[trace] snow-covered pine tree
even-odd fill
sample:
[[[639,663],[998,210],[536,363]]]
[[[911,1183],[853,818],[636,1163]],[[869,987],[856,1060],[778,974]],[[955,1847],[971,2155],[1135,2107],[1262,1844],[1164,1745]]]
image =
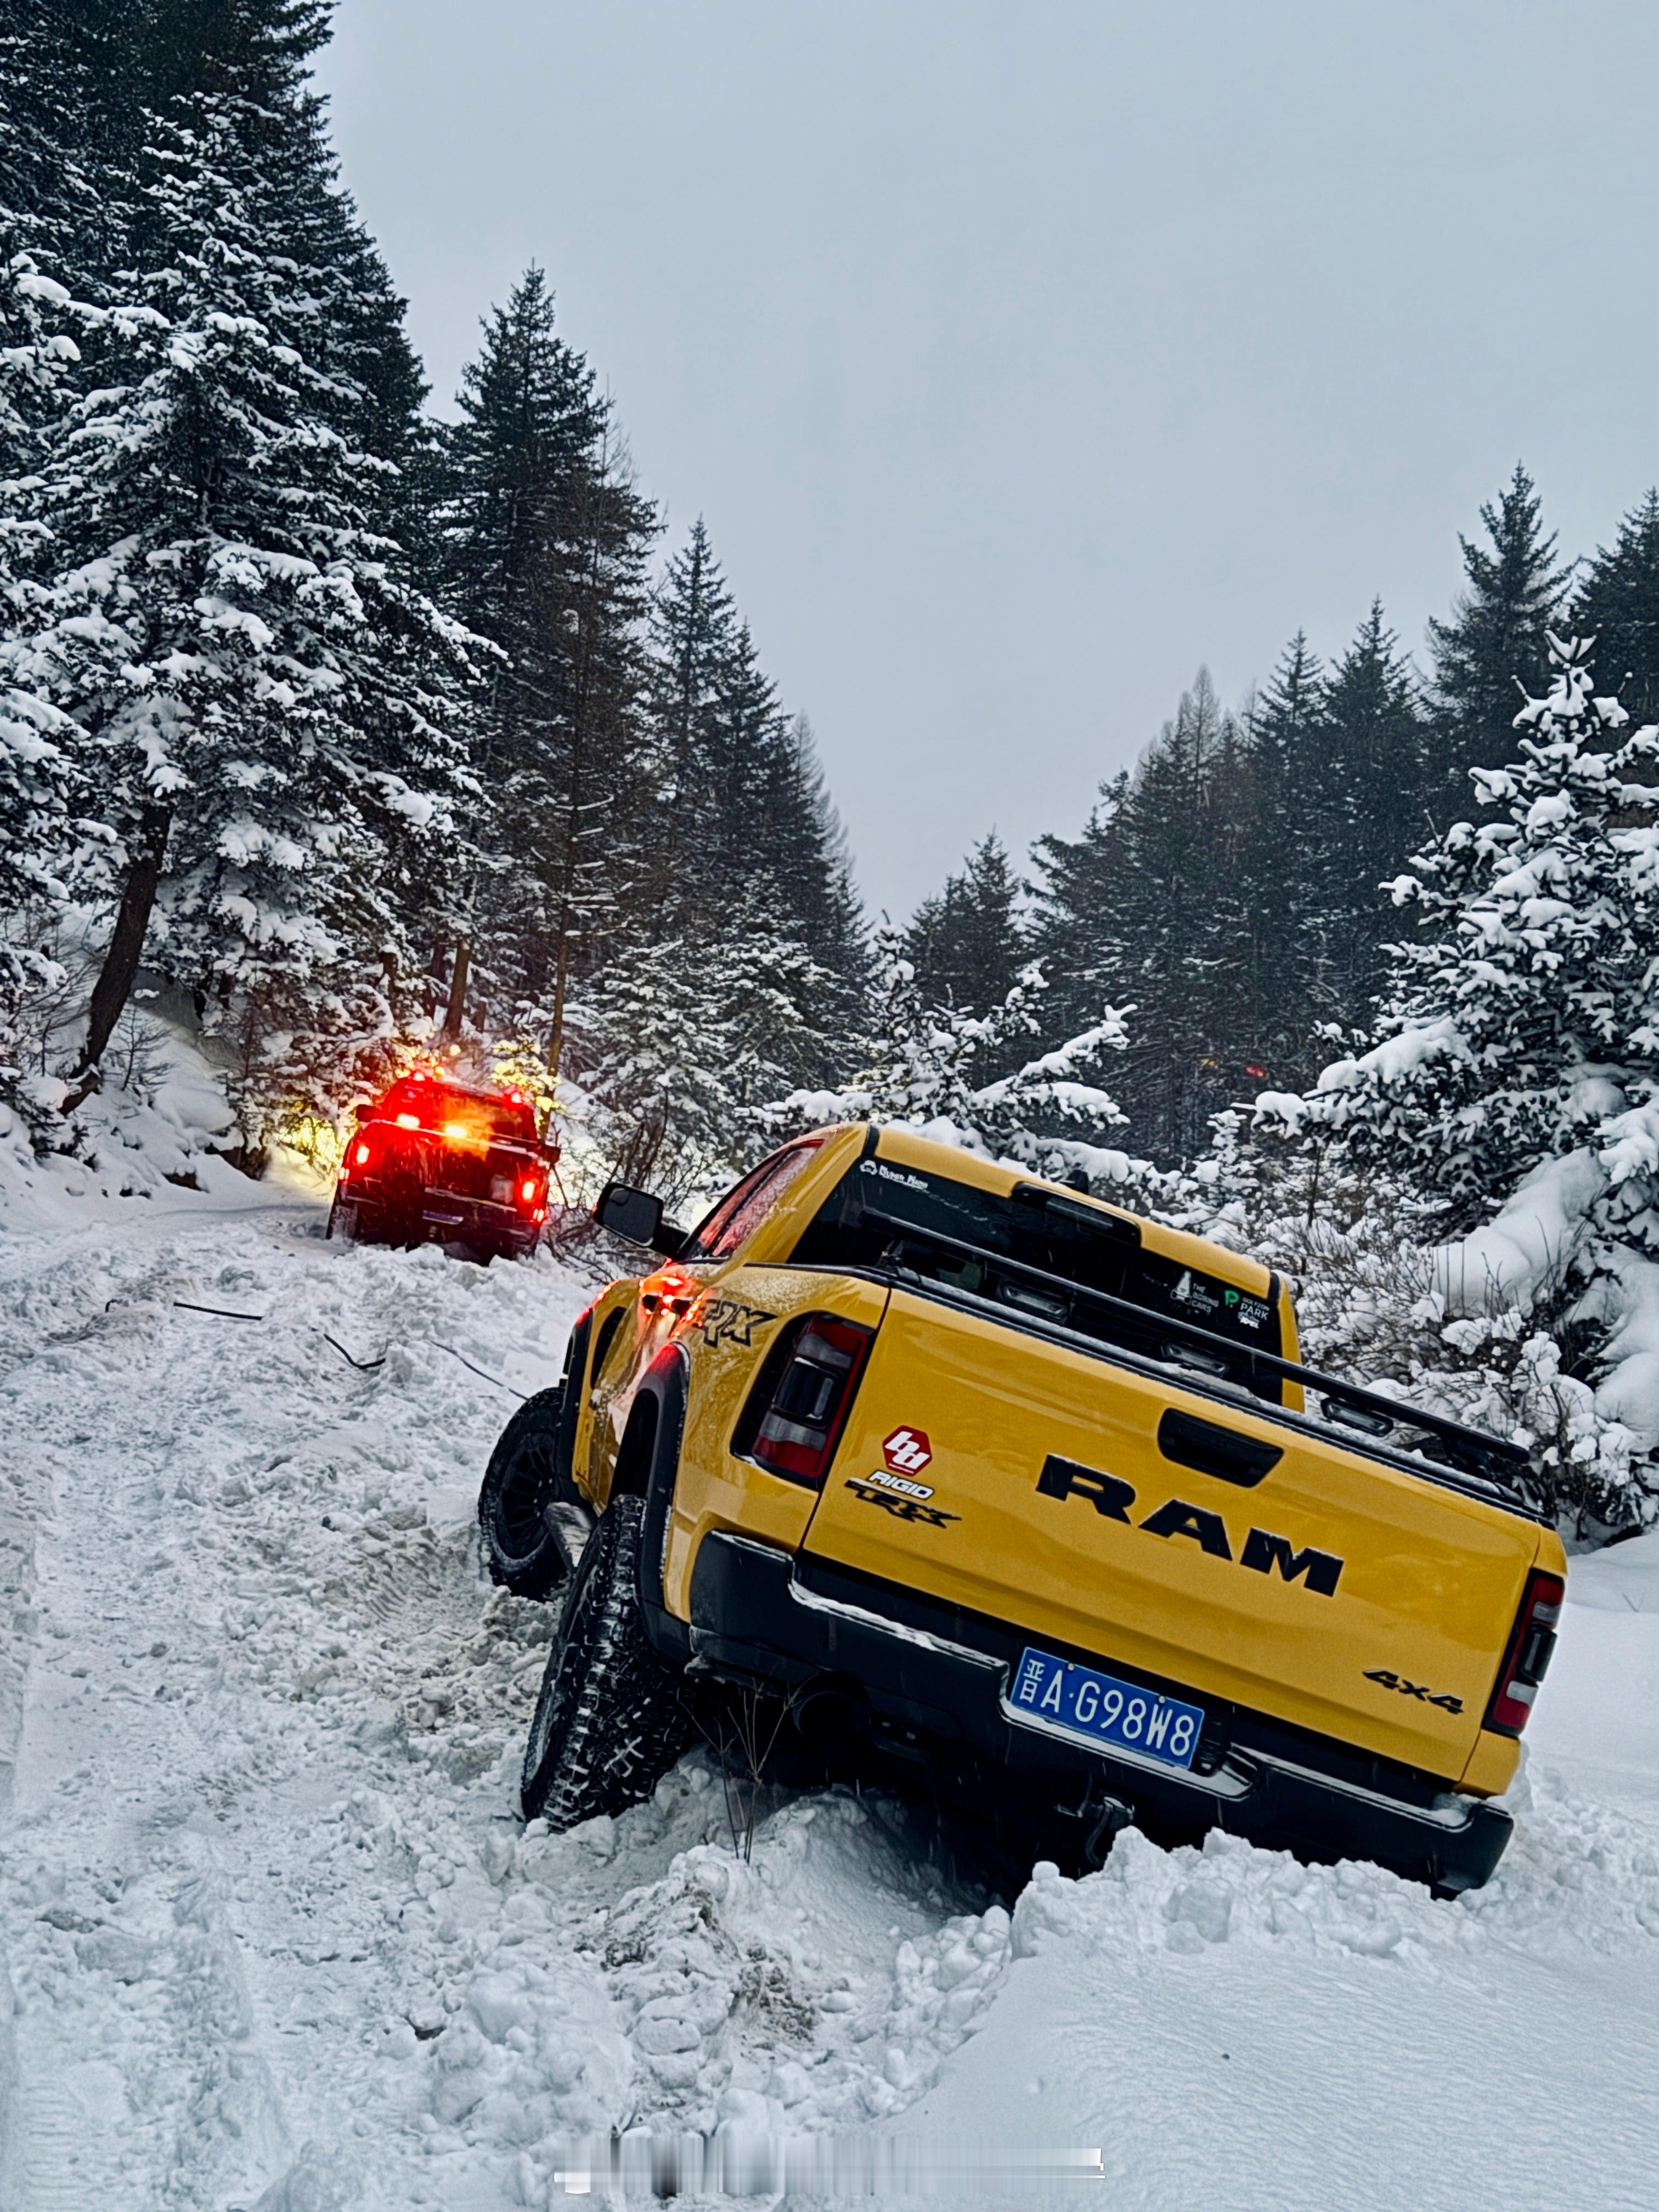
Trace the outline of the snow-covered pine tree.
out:
[[[1652,490],[1622,520],[1612,546],[1600,549],[1582,574],[1571,611],[1571,624],[1581,634],[1595,638],[1597,661],[1603,679],[1638,723],[1659,720],[1659,490]]]
[[[98,380],[47,441],[40,465],[39,514],[53,532],[50,557],[21,592],[3,658],[9,682],[70,719],[114,921],[90,1005],[84,1062],[94,1068],[144,959],[198,991],[212,1019],[238,1037],[256,1121],[295,1039],[337,1032],[343,1048],[390,1026],[393,980],[408,970],[407,927],[443,868],[446,797],[454,785],[461,689],[471,677],[465,635],[403,580],[397,547],[372,527],[390,465],[354,441],[362,393],[329,362],[335,316],[348,316],[349,269],[295,260],[292,203],[271,181],[271,112],[235,97],[197,96],[152,123],[142,160],[132,311],[111,316]]]
[[[1380,601],[1374,603],[1348,651],[1328,675],[1321,731],[1306,763],[1304,841],[1295,861],[1305,880],[1303,921],[1316,963],[1316,1000],[1321,1019],[1356,1027],[1368,1021],[1373,1000],[1387,979],[1386,902],[1380,884],[1397,872],[1420,844],[1429,821],[1425,801],[1433,777],[1427,758],[1428,725],[1414,672],[1387,625]]]
[[[696,944],[629,937],[615,945],[603,971],[585,981],[571,1000],[569,1085],[562,1091],[575,1171],[595,1188],[607,1176],[649,1185],[672,1201],[714,1188],[744,1164],[764,1105],[793,1082],[802,1059],[801,1008],[821,997],[827,984],[805,948],[793,939],[741,922]]]
[[[82,160],[88,108],[87,75],[60,7],[46,0],[19,0],[0,30],[0,628],[12,618],[17,579],[45,557],[46,531],[33,508],[34,474],[52,431],[75,398],[82,344],[105,318],[83,295],[108,227],[104,199]],[[68,980],[57,956],[71,842],[70,762],[62,742],[76,734],[64,716],[27,686],[0,687],[0,1092],[16,1096],[17,1064],[26,1054],[21,1009],[44,993],[58,998]]]
[[[1442,790],[1431,795],[1436,821],[1458,817],[1467,807],[1469,769],[1502,765],[1511,757],[1517,693],[1542,688],[1549,669],[1547,633],[1558,623],[1568,574],[1556,557],[1556,539],[1542,531],[1540,499],[1527,471],[1518,463],[1509,485],[1480,511],[1487,544],[1459,537],[1466,581],[1449,620],[1428,623],[1441,726],[1436,734]]]
[[[500,647],[502,658],[475,728],[473,758],[477,792],[469,823],[477,855],[464,912],[455,917],[446,1028],[458,1034],[475,958],[501,1024],[514,1024],[526,1048],[556,1073],[564,1058],[567,998],[593,967],[629,907],[652,781],[643,709],[646,559],[658,525],[653,507],[635,489],[605,401],[585,359],[556,333],[553,295],[540,269],[532,265],[485,325],[482,351],[465,373],[459,422],[442,437],[441,502],[434,534],[446,571],[445,592],[460,617]]]
[[[714,556],[706,526],[699,517],[682,549],[667,562],[653,613],[653,714],[664,775],[662,827],[656,854],[659,908],[666,926],[698,932],[720,926],[717,917],[748,902],[744,886],[763,873],[772,878],[768,926],[811,948],[820,957],[861,958],[860,935],[839,832],[810,743],[785,715]]]
[[[1123,1127],[1125,1117],[1097,1079],[1109,1054],[1122,1053],[1128,1035],[1122,1012],[1106,1006],[1087,1029],[1047,1053],[1030,1049],[1042,1032],[1046,982],[1041,962],[1029,962],[1002,999],[981,1016],[928,1003],[899,931],[878,930],[872,957],[873,982],[862,1064],[848,1083],[833,1089],[800,1089],[761,1109],[757,1124],[770,1138],[828,1122],[853,1119],[904,1122],[986,1157],[1011,1160],[1041,1174],[1112,1184],[1123,1182],[1139,1166],[1106,1140]]]
[[[1310,1043],[1316,1024],[1328,1015],[1320,1004],[1322,958],[1320,933],[1310,923],[1307,866],[1309,797],[1319,769],[1325,716],[1325,672],[1300,632],[1288,645],[1268,681],[1252,698],[1245,720],[1240,819],[1235,848],[1236,891],[1243,931],[1232,981],[1237,997],[1242,1064],[1229,1073],[1245,1079],[1246,1092],[1264,1084],[1297,1089],[1318,1072]]]
[[[832,1042],[850,1034],[868,975],[866,925],[855,884],[843,825],[831,799],[809,720],[803,712],[792,719],[768,754],[761,791],[758,835],[767,871],[779,887],[789,887],[775,913],[788,915],[796,939],[815,963],[820,977],[805,1009],[811,1029]]]
[[[979,1016],[1004,1001],[1029,959],[1019,904],[1020,887],[1004,848],[994,830],[969,852],[960,872],[949,875],[940,891],[921,902],[904,933],[904,952],[915,969],[918,990],[929,1000]]]
[[[1530,1171],[1601,1142],[1605,1124],[1659,1096],[1659,731],[1650,726],[1624,736],[1629,719],[1617,698],[1595,696],[1587,640],[1551,638],[1552,683],[1519,714],[1520,758],[1507,768],[1474,771],[1475,789],[1492,818],[1456,823],[1390,886],[1395,904],[1421,921],[1421,936],[1394,949],[1395,982],[1373,1049],[1328,1068],[1305,1104],[1310,1117],[1341,1133],[1351,1158],[1374,1160],[1441,1203],[1445,1231],[1466,1230],[1492,1216]]]
[[[1051,1032],[1060,1036],[1091,1024],[1100,1004],[1133,1002],[1138,1017],[1116,1087],[1138,1146],[1168,1162],[1194,1155],[1204,1146],[1209,1115],[1237,1094],[1249,1040],[1240,1036],[1237,975],[1248,928],[1237,890],[1237,848],[1244,827],[1240,793],[1248,763],[1237,721],[1222,708],[1204,671],[1131,775],[1103,790],[1102,804],[1079,841],[1044,837],[1033,855],[1041,878],[1034,947],[1053,978]]]

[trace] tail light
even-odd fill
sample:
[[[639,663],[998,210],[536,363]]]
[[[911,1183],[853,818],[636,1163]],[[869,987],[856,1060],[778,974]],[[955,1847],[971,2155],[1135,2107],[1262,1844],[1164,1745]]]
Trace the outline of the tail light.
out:
[[[1556,1630],[1565,1595],[1565,1583],[1558,1575],[1534,1571],[1530,1577],[1484,1723],[1488,1729],[1518,1736],[1530,1716],[1537,1688],[1543,1680],[1556,1643]]]
[[[873,1331],[826,1316],[808,1319],[767,1364],[739,1430],[736,1448],[773,1473],[815,1486],[822,1482],[833,1460],[873,1336]]]
[[[371,1147],[368,1142],[360,1140],[355,1146],[353,1153],[353,1164],[359,1167],[366,1165],[371,1158]]]

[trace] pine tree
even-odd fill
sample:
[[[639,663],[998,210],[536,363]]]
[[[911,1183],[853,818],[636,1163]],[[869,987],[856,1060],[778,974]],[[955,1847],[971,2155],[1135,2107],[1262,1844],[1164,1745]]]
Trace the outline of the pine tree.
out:
[[[1488,544],[1459,537],[1467,583],[1449,621],[1430,619],[1429,630],[1442,722],[1439,737],[1445,786],[1431,800],[1434,815],[1443,823],[1467,806],[1470,769],[1500,765],[1511,756],[1517,698],[1543,682],[1548,665],[1547,633],[1559,615],[1566,586],[1566,571],[1557,562],[1555,537],[1542,532],[1540,501],[1525,469],[1518,463],[1508,487],[1480,511]]]
[[[1205,671],[1133,773],[1103,791],[1103,802],[1079,840],[1042,839],[1034,857],[1041,877],[1036,945],[1054,980],[1052,1020],[1061,1031],[1090,1020],[1090,1008],[1105,1000],[1136,1017],[1117,1089],[1135,1143],[1162,1160],[1189,1158],[1203,1146],[1209,1116],[1238,1092],[1245,1045],[1241,1034],[1236,969],[1246,937],[1237,875],[1248,759],[1239,725],[1221,708]]]
[[[82,158],[88,100],[87,75],[59,7],[46,0],[18,0],[0,31],[0,623],[13,619],[21,579],[48,556],[49,532],[35,508],[33,478],[52,432],[75,398],[83,347],[106,319],[84,295],[97,288],[92,270],[108,231],[103,198]],[[22,1058],[21,1009],[33,994],[62,992],[68,980],[56,953],[72,848],[72,723],[27,683],[0,688],[0,1092],[15,1096],[14,1061]]]
[[[1318,961],[1309,898],[1309,799],[1319,771],[1327,713],[1325,673],[1300,632],[1286,648],[1269,681],[1251,702],[1246,720],[1235,878],[1243,931],[1234,983],[1238,994],[1243,1087],[1298,1088],[1317,1071],[1310,1062],[1312,1034],[1322,1014],[1315,997]]]
[[[801,1008],[822,996],[823,979],[799,941],[757,927],[739,927],[697,943],[626,938],[615,946],[603,971],[582,983],[571,1010],[573,1085],[566,1103],[577,1154],[598,1155],[594,1182],[609,1176],[652,1187],[672,1201],[721,1182],[742,1164],[754,1128],[767,1126],[763,1106],[797,1080],[802,1064]]]
[[[1494,1212],[1528,1173],[1596,1141],[1612,1117],[1639,1111],[1659,1096],[1659,1001],[1653,957],[1659,910],[1653,855],[1659,810],[1659,731],[1649,725],[1622,738],[1629,720],[1617,699],[1595,696],[1586,640],[1552,641],[1553,681],[1518,716],[1520,759],[1506,768],[1474,772],[1486,818],[1457,823],[1391,887],[1395,902],[1423,918],[1422,937],[1397,949],[1394,983],[1375,1049],[1327,1070],[1307,1111],[1342,1133],[1354,1158],[1379,1161],[1441,1203],[1448,1228],[1468,1227]],[[1626,1131],[1640,1152],[1641,1131]]]
[[[1308,900],[1304,922],[1311,963],[1311,995],[1322,1019],[1340,1024],[1363,1025],[1387,974],[1384,881],[1395,876],[1431,823],[1426,809],[1431,775],[1426,761],[1427,730],[1418,682],[1376,601],[1328,680],[1319,742],[1310,755],[1304,787],[1308,847],[1304,866]]]
[[[739,937],[801,947],[817,981],[799,1007],[795,1078],[820,1078],[849,1028],[865,964],[861,919],[837,823],[806,728],[786,717],[713,553],[702,519],[665,568],[653,615],[653,720],[661,777],[659,823],[652,845],[654,931],[694,942]]]
[[[1125,1180],[1133,1164],[1107,1140],[1122,1128],[1125,1116],[1099,1079],[1109,1055],[1122,1052],[1127,1035],[1122,1016],[1111,1006],[1101,1006],[1089,1028],[1043,1054],[1031,1048],[1044,1030],[1047,984],[1041,962],[1027,963],[1003,998],[978,1016],[928,1003],[897,931],[884,927],[876,934],[868,1025],[862,1044],[863,1064],[849,1082],[827,1090],[800,1090],[762,1109],[754,1120],[771,1138],[830,1121],[860,1119],[904,1122],[988,1158],[1012,1160],[1045,1176],[1115,1183]]]
[[[844,827],[830,796],[809,720],[799,713],[770,752],[763,802],[764,840],[774,875],[797,888],[791,902],[801,941],[823,973],[831,1003],[825,1006],[826,1025],[832,1026],[835,1011],[851,1016],[867,974],[867,948],[862,905],[855,885]]]
[[[503,1003],[500,1009],[556,1074],[564,1056],[567,1002],[575,975],[597,958],[626,906],[635,871],[630,858],[650,790],[643,707],[647,556],[657,526],[653,509],[635,489],[588,363],[556,333],[554,301],[542,270],[532,266],[485,325],[483,350],[465,374],[459,422],[443,442],[444,498],[437,528],[456,612],[501,652],[474,748],[480,799],[472,827],[480,855],[465,915],[459,916],[445,1026],[458,1034],[477,934],[484,977]]]
[[[970,851],[962,872],[948,876],[941,891],[921,903],[903,936],[904,952],[915,969],[917,988],[927,1001],[981,1016],[1005,1000],[1029,957],[1019,908],[1020,886],[994,830]]]
[[[74,721],[81,774],[106,843],[114,927],[89,1007],[85,1063],[94,1067],[146,956],[200,992],[242,1040],[252,1089],[295,1033],[320,1027],[366,1036],[389,1021],[389,980],[407,967],[405,926],[433,876],[456,750],[450,732],[467,668],[461,635],[399,578],[396,548],[370,527],[387,468],[349,434],[362,398],[336,371],[320,368],[351,271],[292,259],[290,210],[261,163],[272,117],[236,98],[196,97],[152,125],[137,175],[144,250],[131,311],[112,313],[97,382],[55,431],[42,463],[41,518],[55,534],[50,559],[23,594],[6,656],[9,680]]]
[[[1573,605],[1572,623],[1578,632],[1595,640],[1597,664],[1630,714],[1640,723],[1659,719],[1659,491],[1651,490],[1622,521],[1612,548],[1600,549],[1583,574]]]

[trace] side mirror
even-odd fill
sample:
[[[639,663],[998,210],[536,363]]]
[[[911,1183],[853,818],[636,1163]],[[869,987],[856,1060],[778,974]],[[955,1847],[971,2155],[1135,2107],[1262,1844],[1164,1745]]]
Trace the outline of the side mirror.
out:
[[[615,1182],[606,1184],[594,1209],[594,1218],[600,1226],[626,1240],[670,1257],[677,1256],[688,1240],[685,1231],[663,1219],[663,1201],[649,1194]]]

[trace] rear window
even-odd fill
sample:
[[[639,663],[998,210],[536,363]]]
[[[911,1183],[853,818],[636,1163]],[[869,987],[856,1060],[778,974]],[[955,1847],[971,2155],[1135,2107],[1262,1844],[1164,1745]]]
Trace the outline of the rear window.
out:
[[[1217,1275],[1187,1267],[1143,1248],[1136,1224],[1032,1183],[1004,1196],[866,1156],[842,1178],[798,1242],[793,1258],[799,1265],[900,1271],[1035,1318],[1164,1357],[1154,1334],[1067,1291],[1069,1285],[1127,1301],[1150,1316],[1177,1319],[1250,1348],[1277,1355],[1281,1346],[1277,1305]],[[995,1263],[1001,1257],[1050,1279],[1039,1283]],[[1202,1347],[1191,1347],[1188,1364],[1202,1364]],[[954,1250],[943,1239],[975,1250]]]

